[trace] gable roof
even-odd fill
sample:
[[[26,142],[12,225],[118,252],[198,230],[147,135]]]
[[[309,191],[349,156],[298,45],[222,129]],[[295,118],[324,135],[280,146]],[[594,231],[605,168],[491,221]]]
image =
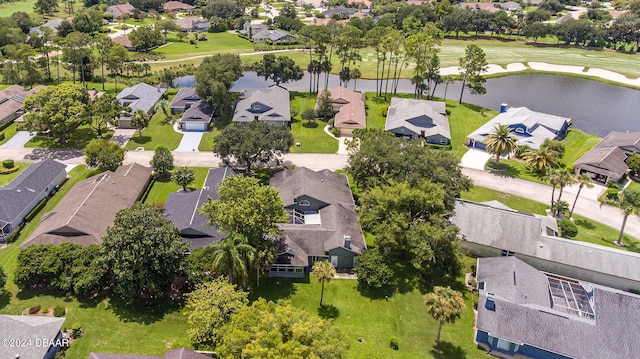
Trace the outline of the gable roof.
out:
[[[188,233],[193,235],[197,232],[203,237],[196,240],[191,240],[192,243],[191,250],[198,248],[213,242],[221,240],[226,234],[220,233],[216,227],[207,225],[208,219],[199,213],[198,209],[210,200],[214,200],[218,199],[218,192],[217,187],[226,178],[237,174],[231,167],[225,166],[220,168],[212,168],[208,171],[203,188],[197,191],[189,192],[174,192],[169,195],[164,207],[164,217],[173,222],[182,234]]]
[[[47,159],[29,166],[6,186],[0,186],[0,227],[5,223],[13,223],[28,207],[35,200],[45,191],[46,187],[50,186],[55,179],[65,172],[66,165],[50,159]]]
[[[132,114],[137,110],[142,110],[148,113],[161,98],[165,91],[165,88],[155,87],[142,82],[134,86],[123,89],[117,96],[117,98],[123,106],[127,102]]]
[[[611,132],[600,142],[581,157],[572,165],[577,168],[604,175],[613,179],[617,180],[623,177],[628,169],[626,162],[627,154],[633,152],[640,153],[640,132],[625,133],[617,132]]]
[[[57,29],[59,26],[64,20],[65,19],[58,18],[45,22],[44,24],[30,28],[29,33],[29,34],[33,32],[37,33],[39,37],[43,33],[42,29],[43,27],[47,27],[53,30],[53,34],[57,33]]]
[[[331,17],[335,15],[350,15],[356,12],[355,10],[341,5],[340,5],[333,8],[326,10],[322,13],[327,17]]]
[[[114,5],[107,7],[107,8],[106,12],[111,14],[116,18],[120,17],[126,14],[132,15],[135,8],[129,3],[124,3],[126,4],[120,4]]]
[[[35,343],[31,345],[19,345],[15,346],[3,345],[0,346],[0,358],[15,358],[18,354],[21,359],[43,359],[49,348],[49,346],[35,344],[37,340],[41,341],[46,340],[50,341],[55,340],[66,318],[62,318],[39,316],[28,316],[0,315],[0,332],[4,333],[2,338],[9,338],[20,342]]]
[[[438,101],[421,100],[398,98],[392,98],[387,114],[385,125],[385,130],[390,131],[404,127],[419,135],[424,131],[424,136],[440,135],[450,140],[451,138],[449,123],[446,113],[446,102]]]
[[[554,219],[527,213],[497,208],[484,204],[461,200],[456,200],[455,212],[450,221],[457,226],[464,241],[509,251],[513,253],[574,267],[640,282],[640,254],[578,241],[566,239],[552,234],[558,230]]]
[[[27,91],[24,87],[17,85],[13,85],[3,90],[0,90],[0,120],[2,120],[16,114],[22,107],[26,98],[34,94],[41,89],[45,88],[45,86],[38,86]]]
[[[182,122],[211,122],[215,107],[210,105],[204,101],[200,101],[195,104],[187,109],[184,113],[180,120]]]
[[[361,93],[352,91],[342,86],[339,86],[330,90],[330,94],[334,108],[339,108],[334,120],[334,126],[338,128],[366,128],[366,118],[365,105]],[[320,91],[318,98],[323,94]],[[316,108],[318,102],[316,100]]]
[[[636,357],[640,349],[640,343],[635,339],[640,331],[640,322],[634,319],[640,317],[640,296],[601,286],[578,283],[587,293],[591,293],[594,319],[589,319],[555,309],[549,298],[550,294],[549,285],[541,278],[547,276],[542,273],[534,274],[535,270],[518,259],[511,257],[479,258],[477,269],[477,281],[485,281],[487,290],[481,290],[476,323],[476,328],[498,338],[522,345],[524,344],[574,358],[617,358]],[[504,280],[508,282],[512,276],[523,279],[517,280],[517,289],[530,294],[526,297],[520,296],[516,299],[498,283]],[[489,291],[493,294],[495,310],[490,310],[485,307]],[[616,333],[616,335],[602,335],[602,333]],[[534,276],[533,281],[528,280],[530,275]]]
[[[135,163],[119,167],[115,172],[109,171],[104,172],[79,182],[67,193],[52,211],[43,215],[39,226],[23,244],[20,248],[23,249],[31,245],[46,244],[74,243],[85,246],[101,243],[102,239],[107,234],[107,227],[112,225],[118,211],[131,206],[143,195],[150,178],[152,169]]]
[[[118,44],[123,46],[128,49],[133,48],[133,46],[130,39],[129,39],[128,35],[122,35],[111,39],[116,44]]]
[[[138,355],[118,354],[96,353],[90,353],[88,359],[210,359],[212,358],[204,354],[198,353],[192,350],[183,347],[181,348],[175,349],[165,352],[163,356],[150,356]]]
[[[290,108],[289,91],[279,86],[272,86],[265,89],[247,89],[242,92],[234,107],[233,116],[233,122],[250,122],[254,121],[257,115],[259,121],[277,121],[290,122]]]
[[[293,205],[299,196],[308,196],[328,204],[319,210],[321,224],[279,224],[284,242],[279,248],[279,252],[284,255],[279,256],[279,263],[286,262],[291,265],[308,266],[308,256],[323,256],[332,249],[343,248],[356,253],[362,253],[366,246],[362,232],[357,223],[358,216],[346,176],[328,170],[314,171],[303,167],[292,170],[283,170],[274,174],[269,184],[278,190],[283,201],[285,208]],[[344,248],[344,240],[345,234],[351,237],[350,248]]]
[[[167,1],[167,2],[163,4],[163,9],[166,10],[191,10],[195,8],[194,6],[189,4],[183,3],[179,1]]]
[[[191,88],[184,88],[180,89],[170,104],[171,108],[175,108],[184,109],[187,103],[195,103],[202,100],[202,99],[196,92],[195,88],[189,87]]]
[[[525,127],[527,133],[521,134],[512,130],[511,135],[515,137],[518,145],[526,145],[534,149],[538,149],[545,139],[555,139],[558,133],[566,124],[571,123],[571,119],[563,117],[533,111],[525,107],[519,107],[508,109],[487,122],[466,137],[482,143],[487,135],[493,131],[496,125],[505,125],[510,127],[519,125]]]

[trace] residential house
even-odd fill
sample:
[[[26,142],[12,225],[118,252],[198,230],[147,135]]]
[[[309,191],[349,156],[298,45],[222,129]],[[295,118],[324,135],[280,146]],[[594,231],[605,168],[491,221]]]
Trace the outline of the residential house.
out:
[[[104,172],[79,182],[68,192],[51,212],[46,213],[41,217],[40,224],[28,239],[19,248],[24,249],[32,245],[47,244],[75,243],[84,246],[95,244],[100,244],[107,231],[107,227],[112,226],[117,212],[133,205],[144,193],[150,180],[152,169],[135,163],[119,167],[115,172],[111,171]]]
[[[517,2],[511,1],[506,2],[497,4],[496,3],[497,6],[506,11],[516,11],[523,10],[522,6]]]
[[[558,139],[562,139],[566,134],[571,124],[572,119],[533,111],[525,107],[507,108],[507,104],[503,104],[500,109],[500,113],[495,117],[467,136],[469,147],[485,150],[485,146],[484,141],[487,136],[494,131],[495,127],[499,125],[504,125],[508,126],[512,134],[517,140],[517,145],[521,147],[525,145],[533,149],[539,149],[543,142],[547,139],[553,140]]]
[[[393,133],[398,137],[403,137],[409,139],[424,138],[428,144],[442,145],[447,145],[451,142],[451,137],[445,102],[437,101],[420,100],[397,98],[392,98],[387,114],[385,125],[385,130]]]
[[[172,11],[176,12],[181,11],[189,11],[195,9],[195,6],[177,1],[175,1],[171,0],[173,1],[168,1],[163,4],[163,9],[165,12]]]
[[[0,186],[0,240],[4,240],[13,230],[21,224],[24,219],[39,202],[45,198],[61,184],[66,179],[66,165],[50,159],[47,159],[29,166],[6,186]]]
[[[461,8],[464,9],[468,8],[472,11],[482,11],[480,10],[487,11],[492,13],[496,13],[502,10],[498,7],[493,4],[495,3],[489,2],[462,2],[457,5]]]
[[[232,121],[238,123],[247,123],[255,121],[263,122],[277,126],[289,125],[291,121],[290,110],[290,102],[289,91],[279,86],[272,86],[265,89],[247,89],[243,91],[233,107],[233,117]]]
[[[250,39],[256,34],[264,30],[268,29],[268,26],[264,24],[256,24],[249,22],[251,21],[246,21],[243,25],[242,29],[237,31],[242,35],[247,37]]]
[[[292,170],[283,170],[273,175],[269,184],[278,190],[284,204],[285,210],[289,215],[289,223],[279,225],[282,234],[277,241],[279,251],[276,263],[269,271],[271,277],[303,277],[305,272],[310,271],[314,261],[329,260],[335,268],[352,268],[356,256],[362,253],[366,246],[362,232],[357,223],[358,216],[352,194],[346,176],[327,170],[317,172],[302,167]]]
[[[0,345],[0,358],[4,358],[11,359],[15,358],[24,359],[53,359],[61,348],[68,346],[68,339],[62,336],[61,330],[66,318],[36,316],[0,315],[0,331],[5,334],[2,335],[3,345]]]
[[[179,91],[170,103],[171,111],[173,114],[185,112],[185,111],[198,102],[202,101],[202,99],[196,92],[195,88],[191,87],[189,88],[181,88]]]
[[[203,188],[197,191],[189,192],[174,192],[169,195],[164,207],[164,216],[178,227],[181,236],[191,244],[190,251],[221,240],[227,234],[219,232],[216,227],[207,225],[208,219],[199,213],[198,209],[210,200],[214,200],[218,199],[218,185],[223,182],[226,178],[236,175],[235,171],[227,166],[217,168],[212,168],[208,171]]]
[[[175,22],[183,31],[192,32],[199,32],[206,31],[210,28],[210,24],[207,20],[194,16],[189,17],[176,20]]]
[[[53,19],[49,21],[46,21],[44,24],[30,28],[29,33],[29,34],[34,33],[35,33],[40,37],[42,36],[43,32],[42,28],[48,28],[52,30],[52,34],[55,35],[59,26],[64,20],[65,19],[58,18],[57,19]],[[31,43],[30,35],[27,40],[28,43]]]
[[[119,354],[97,353],[93,352],[89,354],[88,359],[211,359],[211,357],[201,353],[196,352],[192,350],[182,347],[183,348],[174,349],[166,352],[161,356],[149,356],[139,355]]]
[[[361,8],[372,8],[372,2],[369,0],[348,0],[347,3],[350,6]]]
[[[252,41],[256,43],[260,43],[269,42],[273,44],[284,44],[293,43],[297,42],[297,37],[283,30],[272,30],[266,29],[254,34],[250,37]]]
[[[330,90],[330,95],[332,100],[334,111],[336,111],[334,119],[334,127],[338,128],[342,134],[352,134],[353,129],[362,129],[366,128],[366,114],[364,100],[364,94],[350,90],[344,86],[340,86]],[[318,100],[322,95],[322,91],[318,95]],[[318,105],[318,101],[316,101],[316,109]]]
[[[34,94],[46,86],[38,86],[27,91],[24,87],[17,85],[12,85],[4,90],[0,90],[0,125],[4,124],[17,118],[23,114],[22,108],[26,98]]]
[[[204,101],[201,98],[196,92],[194,88],[182,88],[171,102],[171,109],[172,113],[183,113],[179,123],[180,129],[187,131],[204,131],[208,130],[209,126],[212,121],[215,108]]]
[[[128,3],[123,3],[125,4],[120,4],[114,5],[107,7],[106,12],[107,13],[112,15],[114,19],[118,19],[127,18],[133,15],[134,13],[134,9],[135,9],[132,5]]]
[[[516,257],[478,258],[477,265],[477,280],[479,284],[479,296],[475,326],[475,341],[492,355],[504,358],[547,358],[551,359],[624,358],[637,357],[640,350],[640,343],[637,339],[640,327],[640,296],[603,286],[596,285],[553,273],[540,272]]]
[[[343,19],[348,17],[356,12],[356,10],[340,5],[333,8],[327,10],[323,12],[326,18],[338,18]]]
[[[449,221],[458,227],[462,246],[472,255],[483,257],[504,256],[515,256],[539,270],[545,271],[623,290],[640,290],[640,254],[584,242],[557,237],[558,229],[554,218],[511,210],[502,204],[490,203],[479,203],[457,200],[454,214]]]
[[[128,36],[129,35],[122,35],[111,39],[116,44],[118,44],[124,46],[127,50],[131,51],[135,51],[135,47],[133,46],[131,41]]]
[[[139,109],[149,114],[153,113],[155,104],[164,96],[165,88],[155,87],[142,82],[137,85],[123,89],[117,96],[117,98],[122,106],[129,107],[130,111],[131,112],[120,117],[118,121],[118,127],[123,128],[132,128],[130,115]]]
[[[615,132],[611,132],[596,145],[576,161],[573,166],[577,174],[588,174],[591,178],[600,183],[617,182],[625,176],[629,168],[626,163],[627,157],[635,153],[640,153],[640,132],[627,133]]]

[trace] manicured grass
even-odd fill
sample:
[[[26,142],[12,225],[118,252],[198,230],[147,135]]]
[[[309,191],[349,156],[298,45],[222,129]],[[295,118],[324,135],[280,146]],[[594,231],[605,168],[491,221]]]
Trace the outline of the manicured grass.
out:
[[[570,166],[583,155],[597,144],[602,138],[592,134],[587,134],[577,129],[571,129],[563,142],[565,146],[565,153],[562,160],[565,165]]]
[[[484,352],[477,349],[473,341],[474,314],[472,309],[470,292],[463,288],[461,279],[452,285],[455,289],[464,291],[466,308],[460,319],[453,324],[445,324],[442,330],[441,345],[437,349],[433,347],[437,333],[438,323],[427,315],[425,306],[422,299],[423,292],[416,288],[409,288],[401,293],[391,294],[387,301],[383,292],[371,297],[364,296],[358,289],[357,280],[335,279],[325,285],[323,309],[319,308],[320,285],[313,277],[298,281],[269,279],[261,279],[260,287],[252,291],[251,298],[263,297],[270,300],[287,299],[295,306],[311,313],[333,318],[336,325],[341,331],[350,346],[346,358],[478,358],[487,356]],[[389,337],[397,337],[399,344],[399,351],[392,350],[389,346]],[[466,263],[475,263],[475,259],[467,258]]]
[[[239,37],[238,34],[225,33],[202,33],[209,39],[206,41],[198,41],[197,46],[189,43],[188,38],[180,41],[176,34],[168,34],[167,40],[172,43],[152,51],[152,53],[157,54],[164,55],[166,59],[173,59],[186,58],[192,56],[202,55],[216,53],[237,53],[253,51],[253,45],[248,41]]]
[[[619,232],[619,228],[613,228],[578,215],[574,214],[575,223],[579,229],[578,235],[573,239],[600,245],[608,247],[640,253],[640,241],[628,235],[624,235],[622,241],[627,245],[623,247],[616,246],[611,242],[617,239]],[[497,200],[513,209],[530,213],[545,215],[546,204],[538,202],[528,199],[481,187],[476,186],[469,192],[463,192],[460,198],[478,202]]]
[[[0,6],[0,17],[7,17],[11,16],[15,12],[20,12],[33,13],[33,7],[35,3],[35,0],[23,0],[19,1],[4,3]]]
[[[317,95],[315,93],[291,92],[291,109],[297,111],[298,115],[292,120],[291,131],[294,137],[294,144],[289,151],[296,153],[336,153],[338,150],[338,141],[328,135],[324,132],[324,128],[327,124],[326,122],[319,120],[310,121],[302,120],[300,116],[304,110],[314,108]],[[295,145],[296,143],[300,143],[299,148]]]
[[[171,151],[176,149],[180,143],[183,135],[175,131],[172,123],[167,123],[166,117],[162,111],[157,111],[147,127],[142,131],[142,135],[141,137],[137,131],[132,137],[126,145],[125,148],[129,150],[134,150],[139,147],[143,147],[147,150],[154,150],[161,145],[166,147]]]
[[[0,186],[5,186],[7,185],[28,167],[32,164],[31,163],[25,162],[15,162],[14,165],[19,167],[19,170],[15,172],[8,174],[0,174]],[[0,161],[3,160],[5,159],[0,159]]]
[[[151,187],[143,201],[146,203],[165,203],[170,193],[178,191],[181,187],[173,182],[170,178],[152,181]],[[193,167],[195,172],[196,180],[188,188],[192,190],[196,190],[202,188],[209,168],[201,167]]]
[[[70,139],[65,143],[60,144],[53,138],[35,136],[24,145],[28,148],[53,148],[76,149],[82,149],[92,140],[96,138],[96,132],[88,125],[82,125],[72,132]],[[101,138],[108,139],[113,135],[113,131],[105,131]]]
[[[632,181],[627,188],[627,189],[631,189],[636,191],[640,191],[640,183]]]
[[[4,133],[5,137],[4,139],[0,140],[0,145],[4,144],[5,143],[9,140],[16,134],[17,130],[17,124],[14,122],[2,130],[0,130],[0,133]]]

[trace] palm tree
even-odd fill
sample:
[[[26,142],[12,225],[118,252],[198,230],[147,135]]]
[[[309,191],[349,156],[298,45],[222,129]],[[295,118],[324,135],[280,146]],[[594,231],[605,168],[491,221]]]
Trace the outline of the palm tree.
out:
[[[551,169],[551,170],[547,172],[543,178],[544,181],[548,182],[552,185],[551,208],[553,208],[555,201],[555,191],[556,187],[559,183],[560,179],[560,169]]]
[[[357,79],[360,79],[362,76],[361,71],[359,68],[355,68],[350,71],[350,73],[351,79],[355,81],[354,82],[353,90],[356,91]]]
[[[557,152],[549,149],[545,147],[542,147],[538,150],[529,149],[522,154],[522,158],[529,168],[538,173],[545,174],[549,168],[556,168],[560,167],[562,163],[560,158],[557,156]]]
[[[593,181],[590,176],[585,174],[580,174],[576,179],[578,185],[579,183],[579,188],[575,199],[570,212],[569,215],[569,219],[571,219],[573,213],[578,199],[580,194],[583,187],[592,188],[594,187]]]
[[[487,136],[483,142],[486,144],[486,148],[487,152],[491,153],[496,155],[496,164],[499,164],[499,159],[501,154],[505,153],[509,154],[514,151],[517,146],[517,139],[511,135],[511,132],[508,126],[500,124],[497,124],[494,128],[492,132]]]
[[[626,189],[622,194],[620,206],[623,211],[624,215],[623,220],[618,239],[613,243],[620,246],[623,246],[622,239],[623,235],[625,226],[628,219],[629,215],[640,212],[640,190],[632,189]]]
[[[218,273],[227,275],[230,283],[234,283],[238,279],[244,287],[248,276],[248,269],[253,261],[255,254],[255,248],[250,245],[245,237],[236,233],[232,233],[220,242],[213,245],[215,249],[213,260],[213,269]]]
[[[162,99],[155,104],[154,109],[155,112],[160,111],[164,112],[163,113],[166,117],[166,122],[170,122],[172,118],[171,107],[169,101],[165,99]]]
[[[424,301],[427,307],[427,313],[440,323],[436,340],[436,346],[439,345],[442,326],[446,323],[453,323],[460,318],[465,306],[462,293],[451,289],[448,285],[447,287],[435,286],[434,291],[423,296]]]
[[[320,306],[322,306],[323,297],[324,291],[324,286],[325,282],[329,282],[336,274],[336,270],[330,262],[326,261],[320,261],[313,264],[312,275],[319,281],[321,282],[322,287],[321,291]]]
[[[130,116],[131,122],[131,126],[137,129],[139,133],[139,136],[142,137],[142,130],[149,124],[150,118],[149,114],[147,113],[143,110],[137,110]]]
[[[564,187],[576,183],[577,177],[575,173],[567,168],[559,169],[559,179],[558,183],[560,190],[559,195],[556,202],[560,203],[563,192]],[[557,206],[554,215],[557,216],[560,214],[559,208],[561,207]]]

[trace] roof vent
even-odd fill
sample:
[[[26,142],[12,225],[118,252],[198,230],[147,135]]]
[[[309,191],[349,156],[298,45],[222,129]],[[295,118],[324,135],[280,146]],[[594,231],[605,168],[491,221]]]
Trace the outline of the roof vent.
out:
[[[496,306],[495,301],[493,294],[489,293],[486,299],[485,306],[485,308],[491,311],[495,311]]]

